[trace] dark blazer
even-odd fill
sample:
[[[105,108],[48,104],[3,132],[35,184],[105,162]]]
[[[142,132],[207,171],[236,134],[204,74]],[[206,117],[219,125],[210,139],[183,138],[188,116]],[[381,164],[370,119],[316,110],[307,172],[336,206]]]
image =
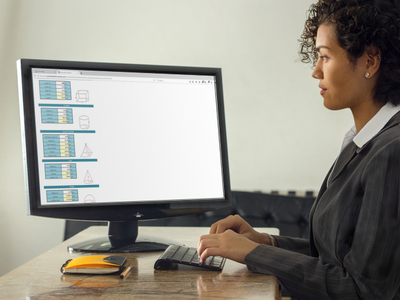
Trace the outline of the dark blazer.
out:
[[[261,245],[247,255],[245,261],[249,269],[253,271],[277,276],[282,284],[298,299],[400,299],[400,113],[396,113],[380,132],[360,149],[352,142],[344,149],[338,158],[336,165],[328,174],[310,213],[310,240],[276,236],[279,248]]]

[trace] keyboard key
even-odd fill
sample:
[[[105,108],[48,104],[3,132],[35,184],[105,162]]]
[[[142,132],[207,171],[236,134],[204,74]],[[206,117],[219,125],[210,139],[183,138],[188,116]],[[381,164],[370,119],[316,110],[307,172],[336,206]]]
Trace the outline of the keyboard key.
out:
[[[171,251],[165,251],[162,256],[161,259],[163,259],[170,260],[173,256],[178,248],[178,246],[172,246],[170,250]]]
[[[211,266],[218,267],[221,265],[222,260],[218,259],[220,257],[214,257],[213,262],[212,260]]]
[[[196,265],[200,264],[200,258],[196,252],[196,255],[192,258],[191,262],[192,264],[196,264]]]
[[[188,261],[188,262],[192,261],[192,259],[196,254],[197,256],[197,254],[196,250],[191,248],[190,250],[189,248],[183,257],[182,260],[184,261]]]
[[[185,247],[178,247],[180,248],[176,251],[172,257],[172,260],[175,261],[181,261],[184,255],[186,254],[187,250]]]
[[[212,256],[211,256],[206,259],[206,260],[203,264],[208,266],[208,264],[209,266],[213,258]]]

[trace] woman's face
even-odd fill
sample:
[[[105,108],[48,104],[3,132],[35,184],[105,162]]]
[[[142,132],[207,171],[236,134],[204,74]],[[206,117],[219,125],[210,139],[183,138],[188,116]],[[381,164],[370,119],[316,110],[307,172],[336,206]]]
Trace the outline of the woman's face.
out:
[[[368,82],[368,78],[364,77],[367,70],[367,63],[364,56],[358,59],[355,64],[350,61],[346,51],[338,43],[334,37],[333,31],[330,25],[323,24],[319,28],[317,33],[316,46],[319,56],[316,66],[312,74],[313,77],[319,80],[320,93],[324,99],[324,106],[329,109],[333,110],[337,110],[345,108],[349,108],[353,111],[362,107],[366,100],[368,101],[372,99],[371,81]]]

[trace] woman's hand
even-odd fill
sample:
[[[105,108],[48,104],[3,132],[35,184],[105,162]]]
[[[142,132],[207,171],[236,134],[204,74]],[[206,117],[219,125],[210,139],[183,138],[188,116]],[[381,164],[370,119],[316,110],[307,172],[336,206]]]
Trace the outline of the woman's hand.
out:
[[[202,262],[204,262],[208,256],[221,256],[235,261],[240,263],[244,263],[245,256],[255,248],[260,245],[244,236],[233,231],[228,229],[225,232],[216,234],[210,234],[201,236],[198,247],[198,253]]]
[[[209,234],[215,234],[222,233],[229,229],[259,244],[271,244],[267,235],[260,233],[255,230],[243,219],[238,215],[231,215],[226,218],[219,221],[213,224],[210,229]]]
[[[269,236],[259,233],[252,228],[249,224],[238,215],[230,216],[213,224],[211,227],[208,235],[201,236],[198,247],[198,252],[202,262],[204,262],[207,257],[218,255],[233,260],[240,263],[244,263],[245,256],[260,244],[270,244]]]

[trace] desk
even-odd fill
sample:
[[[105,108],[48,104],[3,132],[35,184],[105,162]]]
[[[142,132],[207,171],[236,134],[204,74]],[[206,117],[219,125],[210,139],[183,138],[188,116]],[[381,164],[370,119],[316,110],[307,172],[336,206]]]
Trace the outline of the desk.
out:
[[[62,275],[59,268],[66,260],[84,255],[80,253],[69,253],[66,248],[70,244],[107,234],[107,228],[103,226],[96,226],[87,229],[41,255],[35,258],[0,278],[0,299],[21,299],[25,300],[42,299],[116,299],[120,300],[129,299],[218,299],[230,298],[241,299],[280,299],[279,283],[276,277],[258,274],[248,271],[246,266],[232,261],[227,260],[222,272],[204,270],[191,270],[155,271],[153,267],[156,260],[162,252],[138,253],[127,253],[117,254],[128,258],[128,264],[134,266],[129,276],[123,280],[117,275]],[[208,233],[208,228],[204,227],[139,227],[139,234],[164,236],[178,240],[189,246],[196,246],[200,235]],[[260,229],[260,231],[275,234],[279,233],[277,229],[269,228]]]

